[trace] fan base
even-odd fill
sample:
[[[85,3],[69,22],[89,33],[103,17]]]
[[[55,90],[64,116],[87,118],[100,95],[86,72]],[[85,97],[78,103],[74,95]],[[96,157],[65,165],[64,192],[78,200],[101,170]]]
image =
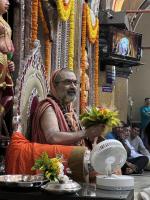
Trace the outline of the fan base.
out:
[[[96,177],[96,181],[97,187],[98,188],[106,190],[130,190],[134,189],[134,178],[130,176],[118,175],[114,175],[114,174],[110,176],[103,175],[99,175]]]

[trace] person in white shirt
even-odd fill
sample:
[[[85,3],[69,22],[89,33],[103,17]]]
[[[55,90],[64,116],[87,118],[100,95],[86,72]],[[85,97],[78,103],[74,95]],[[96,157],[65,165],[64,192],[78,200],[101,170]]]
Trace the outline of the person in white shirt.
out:
[[[139,127],[136,127],[138,126],[133,124],[131,130],[130,135],[128,139],[130,143],[135,149],[136,151],[146,156],[150,156],[150,152],[148,150],[145,146],[141,138],[139,137],[140,131]]]
[[[129,171],[128,168],[132,168],[127,166],[129,165],[126,164],[123,168],[122,171],[123,169],[123,174],[129,174],[136,173],[140,174],[142,173],[144,169],[147,165],[149,161],[148,157],[141,154],[142,153],[137,152],[135,148],[130,144],[129,139],[131,131],[131,127],[130,126],[125,124],[118,136],[120,138],[117,138],[121,141],[125,148],[127,152],[127,162],[132,163],[133,166],[134,164],[135,169]]]
[[[141,154],[148,157],[149,161],[149,162],[146,168],[148,170],[150,170],[150,153],[146,147],[145,146],[141,138],[139,137],[140,131],[139,127],[135,124],[132,124],[130,135],[128,138],[128,140],[130,144],[138,154]]]

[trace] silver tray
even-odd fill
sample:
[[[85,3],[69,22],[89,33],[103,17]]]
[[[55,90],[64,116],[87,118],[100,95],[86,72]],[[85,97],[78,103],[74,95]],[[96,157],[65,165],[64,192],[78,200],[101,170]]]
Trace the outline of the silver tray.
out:
[[[43,176],[39,175],[0,175],[0,186],[3,187],[12,187],[10,188],[17,187],[28,188],[35,187],[39,187],[44,184],[47,183],[47,180],[44,180]]]
[[[81,187],[78,183],[71,180],[70,180],[66,183],[48,183],[42,186],[41,185],[41,189],[47,192],[49,192],[57,194],[73,193],[74,193],[78,192],[81,188]]]

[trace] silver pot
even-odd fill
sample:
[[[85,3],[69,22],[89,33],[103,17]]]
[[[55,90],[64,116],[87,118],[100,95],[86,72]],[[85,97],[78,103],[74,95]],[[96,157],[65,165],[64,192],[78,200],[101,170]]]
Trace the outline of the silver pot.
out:
[[[75,193],[81,189],[81,187],[77,182],[70,180],[64,183],[52,183],[50,182],[45,185],[44,184],[41,188],[46,191],[49,192],[60,194],[65,193]]]

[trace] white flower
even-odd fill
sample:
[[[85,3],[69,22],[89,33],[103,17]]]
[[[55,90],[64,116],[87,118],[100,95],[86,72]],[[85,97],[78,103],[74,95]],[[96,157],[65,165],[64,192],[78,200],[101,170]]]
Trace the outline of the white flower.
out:
[[[60,161],[59,163],[59,167],[60,173],[59,171],[59,176],[63,176],[64,174],[64,166]]]
[[[65,183],[69,181],[69,177],[66,175],[60,176],[59,174],[58,178],[60,182],[61,180],[61,182]]]

